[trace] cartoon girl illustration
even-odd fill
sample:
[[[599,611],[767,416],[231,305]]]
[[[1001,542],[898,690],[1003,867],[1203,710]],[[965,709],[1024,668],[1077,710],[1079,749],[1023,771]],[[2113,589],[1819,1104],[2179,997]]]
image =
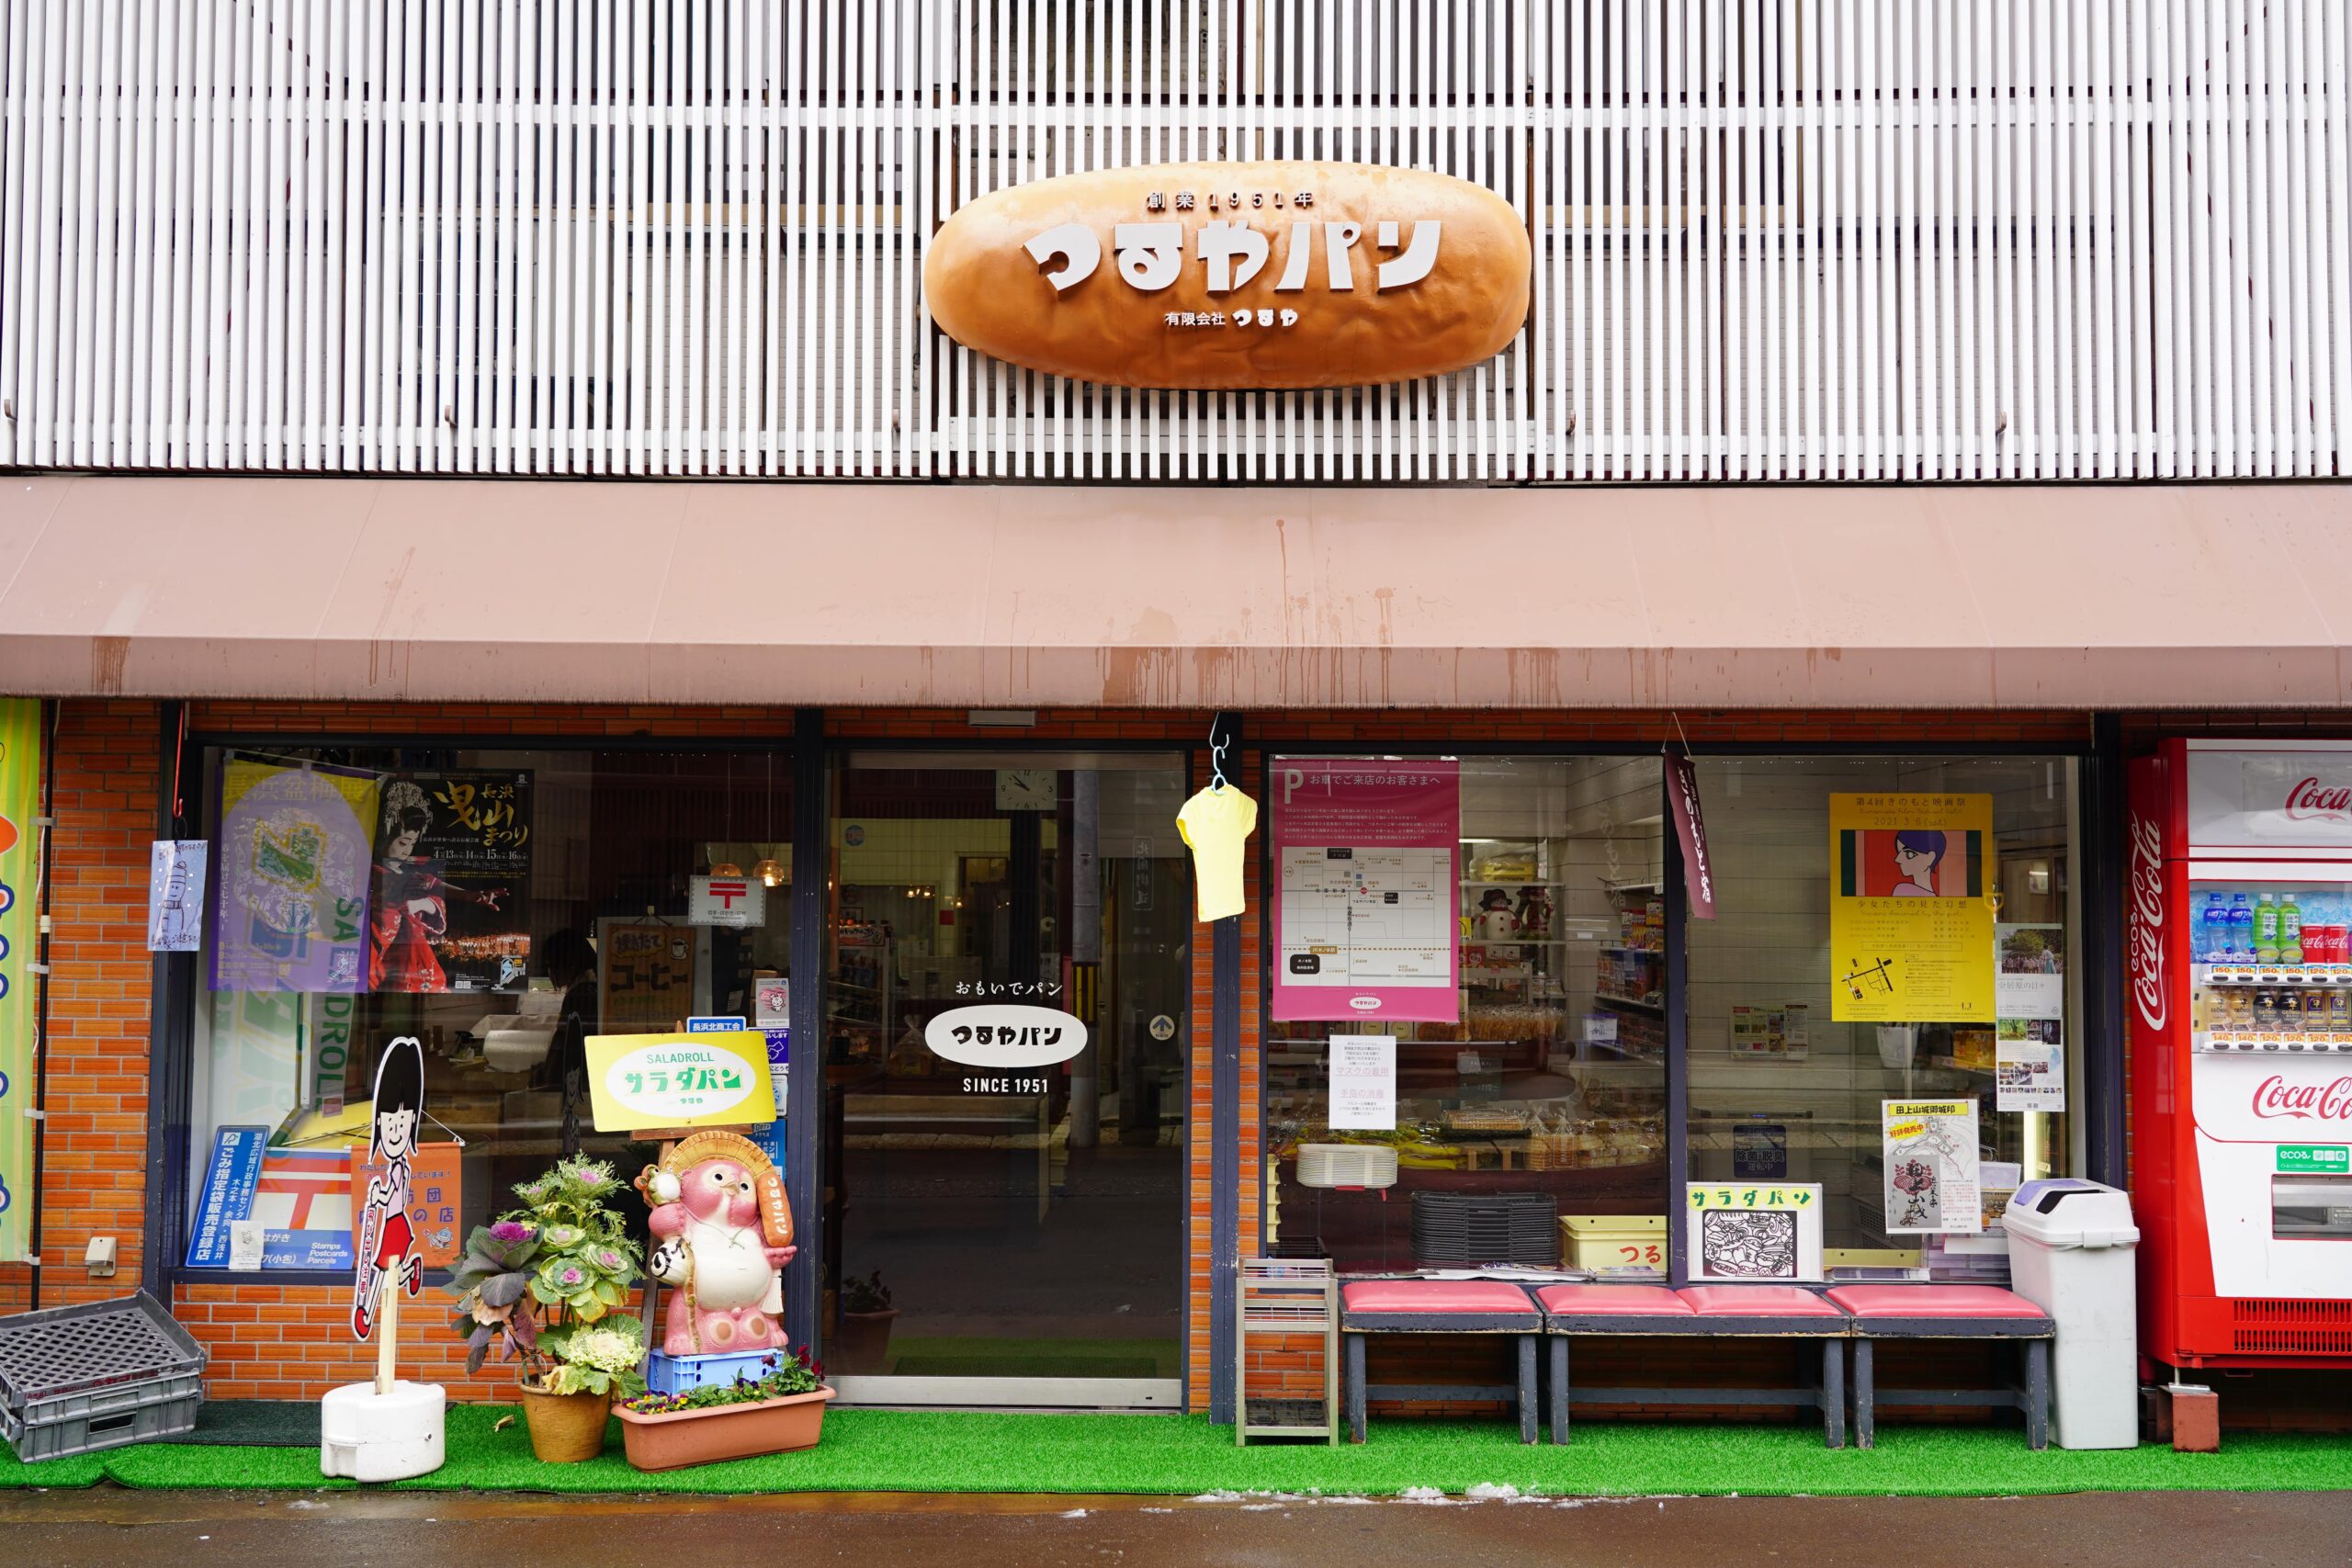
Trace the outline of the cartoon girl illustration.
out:
[[[374,868],[368,988],[380,992],[441,992],[448,989],[447,978],[430,943],[447,930],[447,899],[453,896],[497,911],[505,889],[470,890],[447,883],[415,850],[433,819],[423,787],[413,780],[392,782],[385,791],[379,851]]]
[[[1939,829],[1903,829],[1895,834],[1894,863],[1903,879],[1892,890],[1893,897],[1939,897],[1935,883],[1935,873],[1947,851],[1946,836]]]
[[[424,1061],[420,1040],[404,1036],[390,1043],[378,1065],[368,1161],[388,1167],[384,1174],[370,1180],[356,1257],[357,1267],[353,1319],[354,1334],[364,1341],[372,1331],[374,1312],[387,1274],[396,1271],[398,1282],[413,1299],[421,1292],[423,1269],[414,1254],[414,1235],[409,1216],[413,1160],[423,1118]]]

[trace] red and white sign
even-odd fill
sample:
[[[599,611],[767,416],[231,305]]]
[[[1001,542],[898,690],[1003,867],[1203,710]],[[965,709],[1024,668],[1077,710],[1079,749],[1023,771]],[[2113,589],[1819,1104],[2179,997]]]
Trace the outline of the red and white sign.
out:
[[[2274,1074],[2256,1086],[2252,1098],[2254,1115],[2261,1119],[2290,1118],[2303,1120],[2352,1121],[2352,1076],[2339,1076],[2327,1082],[2291,1083]]]
[[[2338,742],[2278,741],[2257,747],[2229,743],[2190,741],[2186,746],[2188,788],[2187,817],[2190,852],[2259,852],[2300,857],[2318,854],[2335,859],[2352,852],[2352,750]]]
[[[688,916],[689,924],[738,928],[764,927],[766,887],[758,878],[741,875],[716,875],[690,877]]]
[[[2130,975],[2133,995],[2142,1019],[2149,1030],[2161,1032],[2166,1024],[2169,1009],[2164,935],[2165,915],[2164,855],[2160,818],[2133,813],[2129,821],[2129,876],[2131,897],[2128,930]]]

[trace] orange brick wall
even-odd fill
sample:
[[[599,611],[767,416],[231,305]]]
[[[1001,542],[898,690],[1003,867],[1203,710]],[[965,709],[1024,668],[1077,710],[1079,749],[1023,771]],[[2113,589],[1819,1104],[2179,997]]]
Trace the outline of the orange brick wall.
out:
[[[46,1090],[41,1173],[40,1305],[52,1306],[117,1295],[135,1287],[142,1257],[147,1059],[152,964],[144,945],[149,845],[155,834],[160,709],[153,702],[107,701],[65,703],[55,731],[51,882]],[[119,1274],[110,1280],[89,1280],[81,1262],[87,1238],[103,1234],[119,1238]],[[30,1304],[30,1269],[0,1268],[0,1311]]]

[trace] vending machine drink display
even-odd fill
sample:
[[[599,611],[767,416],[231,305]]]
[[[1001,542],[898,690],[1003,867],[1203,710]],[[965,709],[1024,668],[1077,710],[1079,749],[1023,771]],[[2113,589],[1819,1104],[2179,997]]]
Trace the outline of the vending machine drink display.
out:
[[[2352,1367],[2352,744],[2174,739],[2131,767],[2129,857],[2132,1206],[2140,1221],[2140,1351],[2144,1360],[2174,1368]]]

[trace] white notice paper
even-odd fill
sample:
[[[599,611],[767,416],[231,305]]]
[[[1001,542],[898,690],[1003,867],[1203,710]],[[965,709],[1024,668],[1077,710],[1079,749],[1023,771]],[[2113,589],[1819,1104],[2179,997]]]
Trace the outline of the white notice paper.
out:
[[[1977,1106],[1975,1100],[1885,1100],[1882,1101],[1884,1228],[1888,1235],[1930,1233],[1973,1235],[1982,1231]]]
[[[1329,1124],[1331,1129],[1392,1131],[1396,1126],[1396,1037],[1392,1035],[1341,1035],[1331,1037]]]
[[[2036,1111],[2063,1113],[2066,1108],[2064,1048],[2058,1043],[2024,1039],[2000,1038],[1996,1044],[1996,1111]]]
[[[199,840],[156,840],[152,843],[147,948],[155,952],[200,952],[209,852],[209,841]]]

